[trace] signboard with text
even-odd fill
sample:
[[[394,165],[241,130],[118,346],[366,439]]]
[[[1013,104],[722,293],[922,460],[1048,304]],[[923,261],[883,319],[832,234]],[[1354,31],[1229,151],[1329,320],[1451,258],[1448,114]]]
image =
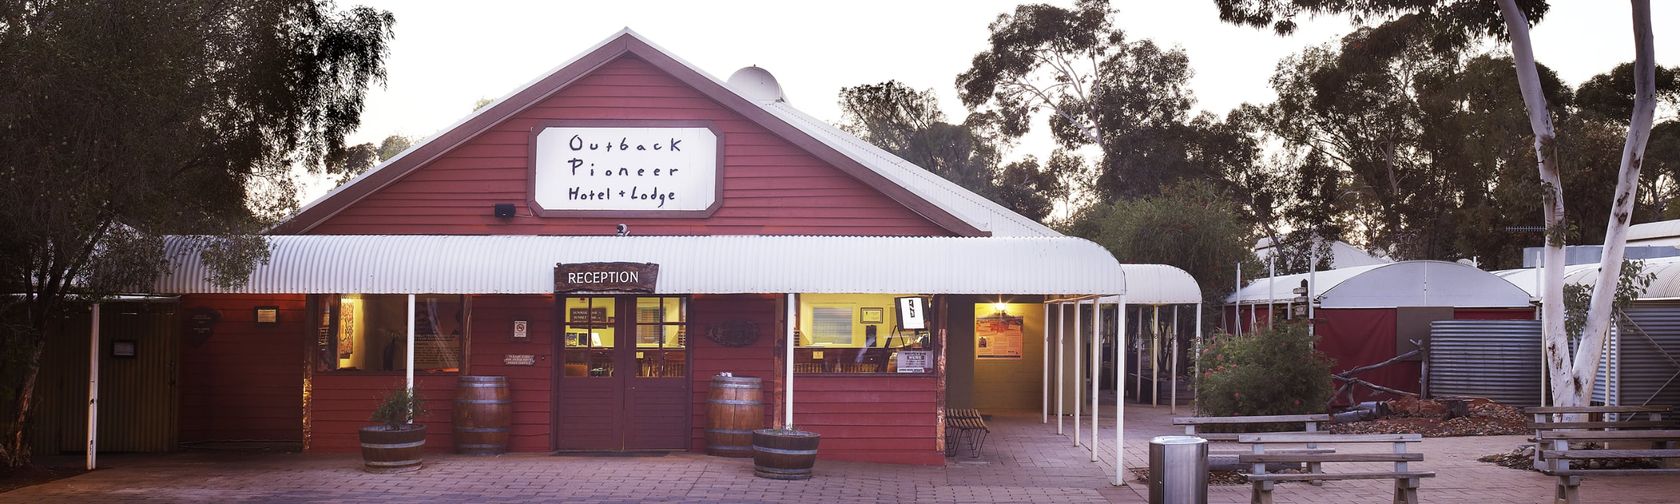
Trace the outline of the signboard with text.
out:
[[[531,140],[532,178],[531,196],[533,208],[545,216],[704,216],[715,210],[720,202],[721,135],[701,122],[618,122],[561,122],[535,129]]]
[[[657,284],[658,265],[653,263],[607,262],[596,263],[558,263],[555,268],[555,293],[590,292],[624,292],[653,293]]]

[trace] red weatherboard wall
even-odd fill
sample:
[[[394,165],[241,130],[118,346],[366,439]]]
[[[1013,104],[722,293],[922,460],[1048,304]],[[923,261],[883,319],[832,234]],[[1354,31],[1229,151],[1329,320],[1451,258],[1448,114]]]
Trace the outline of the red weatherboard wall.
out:
[[[479,295],[472,298],[471,374],[507,377],[514,410],[510,432],[509,451],[547,451],[551,449],[550,435],[552,390],[551,383],[555,304],[554,296]],[[535,356],[535,366],[509,366],[504,364],[504,357],[510,354]],[[528,341],[517,341],[512,338],[514,320],[528,321]]]
[[[180,299],[181,312],[200,307],[214,308],[221,316],[212,336],[200,342],[184,333],[180,359],[180,439],[184,442],[228,440],[255,440],[296,442],[302,439],[302,389],[305,352],[305,296],[188,295]],[[254,308],[258,306],[280,306],[279,324],[274,326],[255,325]]]
[[[794,381],[794,423],[797,428],[822,434],[819,458],[826,459],[929,465],[942,465],[945,459],[937,444],[939,426],[937,409],[940,404],[936,377],[813,375],[796,375]]]
[[[371,425],[370,415],[385,394],[405,386],[405,376],[401,373],[328,373],[316,372],[313,379],[311,451],[342,452],[359,451],[360,445],[357,432],[361,427]],[[432,375],[416,374],[416,389],[429,413],[415,422],[428,426],[426,451],[452,451],[451,412],[456,380],[454,375]]]
[[[778,324],[776,295],[731,295],[727,296],[694,296],[689,303],[690,322],[688,342],[692,350],[691,391],[693,396],[692,449],[700,452],[705,446],[704,430],[709,425],[706,401],[713,376],[728,371],[739,377],[757,377],[763,379],[766,427],[773,426],[775,407],[780,403],[779,386],[781,382],[776,363],[776,347],[782,336]],[[757,342],[746,347],[732,348],[719,345],[704,336],[706,331],[715,325],[730,320],[748,320],[757,323],[761,333]]]
[[[637,235],[809,234],[820,235],[905,235],[946,236],[951,234],[870,187],[696,91],[648,63],[628,55],[608,63],[539,104],[516,115],[411,174],[356,203],[308,232],[315,234],[533,234],[598,235],[614,233],[617,223],[629,223]],[[534,218],[527,207],[528,143],[532,128],[541,121],[560,119],[709,120],[724,133],[723,206],[710,218]],[[504,223],[490,214],[494,203],[515,203],[518,216]]]

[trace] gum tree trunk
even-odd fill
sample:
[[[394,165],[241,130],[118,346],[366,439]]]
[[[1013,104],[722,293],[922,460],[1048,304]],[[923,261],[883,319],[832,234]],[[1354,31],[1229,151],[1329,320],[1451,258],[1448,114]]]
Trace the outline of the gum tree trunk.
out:
[[[1554,406],[1580,406],[1582,396],[1571,385],[1571,364],[1564,321],[1563,290],[1565,227],[1565,212],[1559,167],[1555,158],[1555,131],[1541,87],[1530,41],[1528,21],[1512,0],[1498,0],[1508,30],[1517,79],[1535,139],[1534,146],[1542,188],[1545,234],[1540,284],[1543,355],[1550,380]]]
[[[1643,154],[1650,135],[1656,104],[1654,93],[1654,52],[1649,0],[1632,0],[1632,18],[1636,55],[1633,66],[1635,90],[1634,106],[1620,163],[1614,202],[1607,226],[1597,282],[1594,286],[1586,322],[1573,365],[1573,385],[1580,394],[1589,394],[1593,388],[1596,372],[1613,313],[1613,305],[1624,256],[1627,232],[1636,200]]]

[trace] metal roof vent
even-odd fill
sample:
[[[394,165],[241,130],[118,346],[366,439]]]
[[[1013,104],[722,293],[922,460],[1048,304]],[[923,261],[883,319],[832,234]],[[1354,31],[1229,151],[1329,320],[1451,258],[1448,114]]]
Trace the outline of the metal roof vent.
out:
[[[787,100],[778,82],[772,74],[765,69],[755,66],[749,66],[740,69],[730,76],[727,82],[728,86],[749,99],[762,103],[786,102]]]

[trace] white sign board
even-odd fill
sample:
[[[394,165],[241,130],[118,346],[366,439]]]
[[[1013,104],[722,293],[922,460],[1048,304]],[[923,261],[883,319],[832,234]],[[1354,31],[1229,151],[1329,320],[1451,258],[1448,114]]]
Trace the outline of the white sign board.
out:
[[[703,127],[592,127],[559,126],[542,128],[534,140],[533,201],[543,211],[576,212],[704,212],[712,209],[718,195],[718,137],[711,129]]]
[[[899,328],[906,330],[926,330],[927,326],[925,318],[924,301],[922,297],[901,297],[896,299],[899,322]]]
[[[932,352],[925,350],[902,350],[898,352],[897,373],[923,373],[928,371],[931,367],[931,362]]]

